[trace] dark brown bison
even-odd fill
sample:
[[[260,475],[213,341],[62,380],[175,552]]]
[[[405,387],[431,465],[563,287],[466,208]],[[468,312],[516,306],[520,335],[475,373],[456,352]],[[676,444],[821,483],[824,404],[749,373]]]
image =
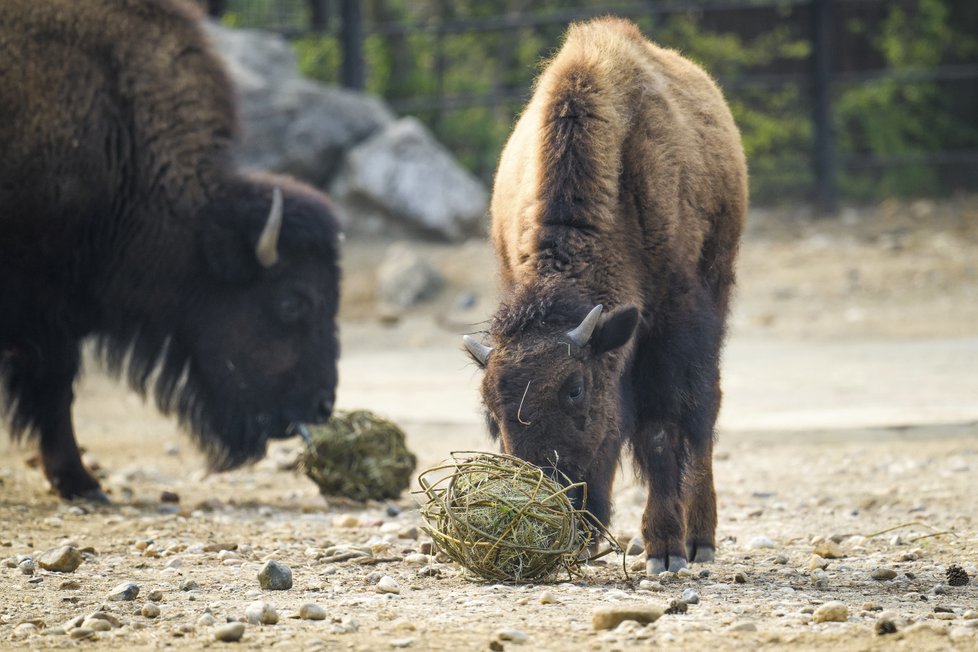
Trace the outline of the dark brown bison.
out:
[[[570,27],[563,47],[538,78],[535,90],[501,156],[492,199],[492,238],[501,268],[502,303],[491,322],[488,346],[466,337],[467,349],[485,370],[482,391],[490,433],[501,440],[502,450],[587,483],[587,508],[604,524],[610,519],[612,482],[622,448],[628,445],[649,490],[642,526],[650,574],[714,559],[716,510],[712,471],[714,427],[720,403],[719,360],[738,244],[747,205],[747,174],[739,135],[719,89],[701,69],[676,53],[647,42],[633,24],[619,19],[601,19]]]
[[[325,197],[289,179],[246,175],[237,170],[232,158],[236,132],[233,96],[227,76],[203,37],[194,12],[174,0],[4,0],[0,5],[0,255],[0,380],[12,434],[38,436],[44,472],[62,497],[102,497],[98,483],[81,464],[71,419],[72,387],[80,367],[80,341],[91,334],[107,366],[141,393],[152,392],[161,411],[177,414],[209,456],[211,467],[224,470],[263,456],[268,438],[279,438],[330,416],[336,383],[339,228]]]

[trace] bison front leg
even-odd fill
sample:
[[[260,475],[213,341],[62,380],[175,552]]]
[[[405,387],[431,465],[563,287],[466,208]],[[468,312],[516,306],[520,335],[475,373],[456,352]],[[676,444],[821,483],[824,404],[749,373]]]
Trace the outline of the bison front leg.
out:
[[[34,431],[39,439],[42,467],[47,478],[56,491],[65,499],[82,499],[108,503],[108,498],[101,490],[99,483],[84,467],[74,434],[71,416],[71,408],[74,396],[72,387],[79,368],[79,354],[76,345],[59,351],[41,353],[17,370],[11,379],[12,390],[16,399],[17,421]]]
[[[715,535],[717,523],[717,510],[712,465],[712,438],[707,441],[703,450],[695,451],[691,456],[686,479],[686,547],[687,559],[692,562],[707,563],[715,560]]]
[[[683,448],[677,437],[675,427],[652,425],[647,433],[640,433],[636,439],[635,450],[636,460],[648,484],[649,491],[645,510],[642,521],[642,531],[647,558],[647,574],[655,576],[664,571],[677,571],[687,565],[685,542],[686,525],[683,500]]]

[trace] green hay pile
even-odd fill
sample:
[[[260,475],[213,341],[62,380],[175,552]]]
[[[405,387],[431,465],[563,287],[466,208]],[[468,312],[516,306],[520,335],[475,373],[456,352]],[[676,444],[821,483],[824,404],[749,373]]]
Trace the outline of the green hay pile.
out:
[[[318,486],[324,496],[343,496],[362,501],[370,499],[380,500],[397,498],[408,486],[416,466],[416,457],[406,446],[404,433],[393,423],[364,410],[347,412],[337,412],[325,425],[309,427],[311,438],[301,459],[301,468]]]
[[[424,471],[419,478],[423,493],[428,499],[420,510],[428,525],[424,528],[432,537],[439,550],[471,572],[489,581],[526,582],[543,580],[562,568],[572,573],[577,569],[591,542],[591,529],[585,520],[587,513],[573,507],[567,492],[582,485],[561,486],[550,478],[538,467],[512,456],[483,454],[468,458],[459,458],[465,453],[452,453],[455,464],[436,467]],[[433,482],[432,478],[447,470],[451,473]]]

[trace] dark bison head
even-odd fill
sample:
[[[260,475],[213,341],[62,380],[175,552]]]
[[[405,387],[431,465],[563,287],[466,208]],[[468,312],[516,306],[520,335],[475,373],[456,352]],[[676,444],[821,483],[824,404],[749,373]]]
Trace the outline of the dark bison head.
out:
[[[603,477],[600,465],[615,464],[620,450],[621,376],[624,363],[623,347],[629,342],[638,322],[638,310],[632,305],[604,312],[602,305],[563,305],[550,301],[537,302],[536,307],[525,298],[500,309],[490,331],[491,347],[465,336],[466,349],[485,371],[481,390],[491,436],[499,439],[503,451],[545,468],[556,469],[558,480],[565,476],[573,482],[589,482],[588,508],[604,523],[609,519],[602,494],[611,488],[591,486],[591,477]],[[582,506],[579,495],[572,497]]]
[[[242,180],[211,200],[198,216],[202,229],[199,236],[199,254],[204,264],[193,287],[186,288],[185,313],[178,316],[177,339],[184,350],[185,370],[164,370],[157,394],[164,404],[169,400],[200,441],[215,469],[228,469],[264,455],[267,440],[304,432],[303,424],[324,422],[332,413],[337,377],[338,340],[335,323],[339,298],[339,230],[328,202],[321,194],[285,179]],[[176,373],[185,376],[183,391],[176,391]]]

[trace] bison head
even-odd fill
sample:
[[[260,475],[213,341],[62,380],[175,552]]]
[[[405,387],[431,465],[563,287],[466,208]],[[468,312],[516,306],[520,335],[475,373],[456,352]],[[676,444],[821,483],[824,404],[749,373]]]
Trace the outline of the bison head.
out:
[[[610,517],[609,489],[591,481],[607,476],[608,465],[616,464],[621,443],[621,383],[626,349],[638,322],[638,310],[632,305],[605,311],[602,307],[575,302],[570,306],[551,301],[535,302],[524,298],[500,309],[490,330],[491,346],[484,345],[466,335],[465,346],[473,358],[485,371],[481,389],[490,434],[499,440],[503,451],[556,472],[555,478],[588,483],[588,505],[581,505],[581,496],[572,496],[580,507],[586,507],[603,523]]]
[[[156,392],[163,405],[170,400],[200,441],[215,469],[231,468],[264,455],[267,440],[304,432],[303,424],[323,422],[331,415],[337,381],[338,343],[335,322],[339,298],[338,227],[329,204],[319,193],[283,179],[271,180],[243,180],[209,202],[198,216],[202,229],[199,236],[199,272],[188,288],[175,339],[185,352],[184,391],[175,391],[160,383]]]

